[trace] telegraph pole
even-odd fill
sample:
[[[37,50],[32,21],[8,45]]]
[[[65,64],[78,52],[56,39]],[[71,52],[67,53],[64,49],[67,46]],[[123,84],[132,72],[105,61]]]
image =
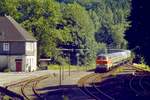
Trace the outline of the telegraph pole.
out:
[[[69,76],[70,76],[70,63],[71,65],[70,61],[69,59]],[[69,58],[70,60],[70,55],[69,53]]]
[[[61,67],[60,65],[59,74],[60,74],[59,77],[59,83],[60,87],[61,85],[62,81],[61,83],[62,77],[61,79],[61,74],[62,70],[61,72]]]
[[[62,65],[62,80],[64,80],[64,65]]]
[[[79,65],[79,53],[76,54],[77,58],[77,71],[79,71],[79,67],[78,69]]]
[[[62,84],[62,80],[64,80],[64,66],[60,66],[59,71],[59,83],[60,87]],[[83,50],[90,50],[88,49],[57,49],[55,50],[62,51],[71,51],[78,50],[76,51]],[[70,64],[69,65],[69,77],[71,75],[71,71]],[[78,58],[79,54],[77,52],[77,62],[80,62],[78,60],[80,59]],[[70,58],[70,53],[69,56]],[[58,54],[58,56],[59,56],[59,55]],[[77,65],[78,65],[78,64],[77,63]]]

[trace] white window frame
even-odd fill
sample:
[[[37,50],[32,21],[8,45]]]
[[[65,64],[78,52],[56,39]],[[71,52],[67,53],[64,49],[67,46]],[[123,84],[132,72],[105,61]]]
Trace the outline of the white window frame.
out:
[[[10,48],[9,45],[10,47],[9,43],[3,43],[3,51],[9,51]]]
[[[30,42],[27,42],[26,45],[26,50],[29,51],[34,51],[34,43]]]

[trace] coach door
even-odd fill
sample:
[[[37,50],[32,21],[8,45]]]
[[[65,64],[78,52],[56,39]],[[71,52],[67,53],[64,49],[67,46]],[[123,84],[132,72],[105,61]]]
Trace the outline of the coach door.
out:
[[[22,59],[17,59],[15,60],[16,64],[16,72],[18,72],[22,71]]]

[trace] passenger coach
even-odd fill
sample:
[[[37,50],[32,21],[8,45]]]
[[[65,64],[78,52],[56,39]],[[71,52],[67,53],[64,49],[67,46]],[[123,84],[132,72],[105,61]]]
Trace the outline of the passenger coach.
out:
[[[96,67],[95,72],[105,71],[109,71],[110,69],[116,66],[124,63],[128,61],[129,61],[129,59],[131,56],[131,51],[129,50],[119,50],[121,51],[105,54],[101,54],[97,56],[96,61]]]

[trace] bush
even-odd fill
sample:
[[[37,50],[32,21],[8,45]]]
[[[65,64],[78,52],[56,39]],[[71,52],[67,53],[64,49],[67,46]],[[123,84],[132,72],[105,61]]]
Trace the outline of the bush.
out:
[[[133,65],[138,68],[146,71],[150,71],[150,67],[147,65],[143,63],[144,64],[138,64],[134,63]]]
[[[3,100],[12,100],[12,98],[6,95],[4,97],[3,95]]]
[[[7,67],[7,68],[4,69],[3,72],[11,72],[11,69]]]

